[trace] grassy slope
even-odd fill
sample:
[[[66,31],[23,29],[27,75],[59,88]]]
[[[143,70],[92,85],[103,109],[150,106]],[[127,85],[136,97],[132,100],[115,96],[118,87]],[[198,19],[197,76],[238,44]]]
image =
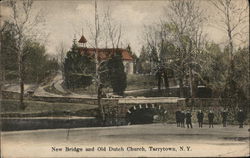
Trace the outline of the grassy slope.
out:
[[[127,76],[127,86],[126,91],[133,90],[144,89],[148,89],[157,87],[157,81],[155,77],[156,76],[150,75],[146,75],[130,74],[128,75]],[[76,88],[73,90],[72,88],[71,91],[72,91],[79,94],[88,94],[92,95],[97,93],[96,87],[93,84],[85,88]],[[113,92],[111,87],[109,88],[104,88],[104,91],[107,93]]]
[[[1,100],[1,115],[4,116],[21,116],[19,115],[26,116],[63,116],[71,114],[83,116],[90,116],[95,115],[94,112],[98,106],[97,105],[93,105],[76,103],[52,103],[37,101],[29,101],[25,100],[24,103],[26,107],[26,109],[24,110],[20,110],[18,100]]]
[[[131,75],[127,75],[127,86],[126,90],[131,90],[144,89],[148,89],[152,88],[157,87],[157,81],[155,77],[156,76],[150,75],[138,75],[135,74]]]

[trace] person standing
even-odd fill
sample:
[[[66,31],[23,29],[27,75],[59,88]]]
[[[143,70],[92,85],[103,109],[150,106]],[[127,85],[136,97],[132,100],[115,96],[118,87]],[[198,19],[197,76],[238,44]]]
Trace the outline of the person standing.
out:
[[[209,127],[210,129],[212,127],[213,129],[213,124],[214,114],[212,110],[210,110],[208,115]]]
[[[181,111],[180,118],[180,123],[182,128],[185,128],[185,112],[183,111]]]
[[[179,110],[177,110],[175,114],[176,115],[176,119],[177,127],[180,127],[180,123],[181,111]]]
[[[190,128],[192,128],[192,122],[191,121],[192,115],[189,110],[188,110],[186,114],[186,122],[188,129],[190,125]]]
[[[241,108],[237,114],[237,118],[239,123],[239,128],[243,128],[243,124],[245,120],[245,115],[243,111],[242,110]]]
[[[224,109],[221,113],[221,114],[222,119],[223,127],[226,127],[227,123],[227,117],[228,113],[227,110]]]
[[[202,128],[203,122],[204,114],[200,109],[197,114],[198,124],[199,122],[199,128]]]
[[[162,115],[162,120],[163,124],[167,124],[168,115],[167,110],[164,110],[163,114]]]

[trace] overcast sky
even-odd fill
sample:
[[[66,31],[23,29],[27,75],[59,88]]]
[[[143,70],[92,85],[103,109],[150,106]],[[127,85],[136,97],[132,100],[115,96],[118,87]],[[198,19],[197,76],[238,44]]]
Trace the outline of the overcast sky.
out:
[[[94,22],[94,1],[80,0],[40,0],[34,2],[34,9],[38,10],[42,9],[44,16],[46,20],[45,26],[40,31],[49,33],[46,44],[47,52],[50,54],[56,54],[56,47],[63,41],[69,50],[71,44],[75,34],[78,41],[83,29],[83,33],[87,40],[90,40],[91,37],[88,25],[89,26],[93,26]],[[98,1],[98,10],[100,18],[105,10],[109,5],[112,11],[112,16],[115,22],[121,25],[123,34],[122,39],[123,47],[126,47],[127,43],[131,45],[133,51],[135,51],[138,55],[141,48],[142,41],[143,25],[151,25],[155,23],[159,22],[160,18],[164,16],[164,7],[167,7],[169,1],[148,1],[150,0],[145,1],[139,0],[141,1],[115,0],[107,2],[108,1]],[[217,29],[210,26],[210,20],[206,25],[205,29],[208,34],[209,39],[219,43],[226,40],[226,34]],[[201,8],[205,10],[207,14],[216,17],[215,9],[210,6],[206,0],[200,2]],[[7,9],[3,6],[1,9],[1,14],[8,13]],[[245,0],[235,0],[241,3]]]

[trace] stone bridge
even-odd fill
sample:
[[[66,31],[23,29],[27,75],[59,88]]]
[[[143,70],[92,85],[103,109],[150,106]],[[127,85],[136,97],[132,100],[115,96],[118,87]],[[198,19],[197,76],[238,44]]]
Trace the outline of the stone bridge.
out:
[[[135,98],[108,98],[102,99],[101,103],[104,107],[105,114],[106,118],[116,122],[115,125],[119,119],[120,123],[117,124],[125,124],[129,122],[134,119],[140,120],[143,122],[144,119],[146,119],[144,123],[150,122],[150,120],[147,121],[148,118],[152,120],[155,115],[160,115],[165,113],[168,115],[174,115],[177,108],[179,108],[185,106],[185,98],[171,97],[150,97],[146,98],[142,97],[139,97]]]

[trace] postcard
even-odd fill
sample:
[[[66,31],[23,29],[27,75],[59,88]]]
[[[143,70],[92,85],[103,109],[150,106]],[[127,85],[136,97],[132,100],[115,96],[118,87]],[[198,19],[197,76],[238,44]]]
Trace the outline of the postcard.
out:
[[[244,0],[121,0],[3,0],[0,3],[1,51],[0,55],[1,93],[1,132],[1,157],[6,158],[28,157],[32,158],[71,157],[250,157],[249,148],[250,116],[249,105],[250,101],[249,66],[249,2]]]

